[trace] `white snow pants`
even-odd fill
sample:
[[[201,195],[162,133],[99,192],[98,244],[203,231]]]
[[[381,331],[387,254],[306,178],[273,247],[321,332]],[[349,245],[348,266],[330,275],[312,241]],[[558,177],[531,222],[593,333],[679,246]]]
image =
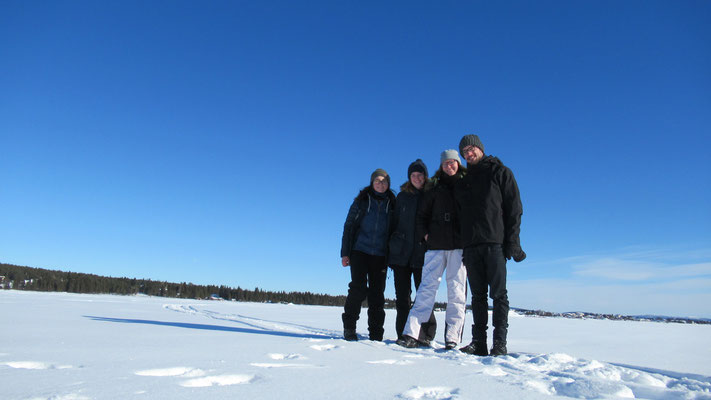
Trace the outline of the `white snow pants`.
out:
[[[466,284],[467,274],[462,259],[462,248],[453,250],[430,250],[426,252],[420,285],[416,293],[415,303],[410,310],[403,334],[418,339],[422,324],[427,322],[434,306],[436,294],[443,274],[446,270],[447,293],[448,298],[445,321],[445,342],[461,343],[462,338],[466,307]]]

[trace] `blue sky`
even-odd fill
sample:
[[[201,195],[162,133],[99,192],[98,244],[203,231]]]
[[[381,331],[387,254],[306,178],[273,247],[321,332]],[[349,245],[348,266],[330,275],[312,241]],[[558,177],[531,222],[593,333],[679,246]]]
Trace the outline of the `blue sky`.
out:
[[[442,150],[456,148],[462,134],[477,133],[489,154],[499,156],[516,174],[524,207],[521,241],[529,257],[521,264],[508,264],[511,306],[552,310],[711,316],[711,183],[711,46],[711,3],[705,1],[369,2],[126,1],[122,2],[68,1],[43,2],[5,1],[0,4],[0,210],[0,262],[107,275],[280,290],[346,294],[349,271],[339,265],[340,239],[348,205],[376,167],[389,170],[395,188],[405,181],[408,163],[421,157],[434,173]],[[395,297],[390,278],[386,295]]]

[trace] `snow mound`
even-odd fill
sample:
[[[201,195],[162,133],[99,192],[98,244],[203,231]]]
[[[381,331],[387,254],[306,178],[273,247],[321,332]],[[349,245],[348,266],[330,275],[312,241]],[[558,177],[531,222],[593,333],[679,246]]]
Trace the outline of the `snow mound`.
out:
[[[446,387],[421,387],[417,386],[401,394],[400,398],[411,400],[418,400],[422,399],[431,400],[448,400],[457,398],[457,390]]]
[[[201,378],[193,379],[180,383],[181,386],[186,387],[198,387],[221,386],[225,386],[243,384],[247,384],[254,379],[254,375],[223,375],[219,376],[210,376]]]

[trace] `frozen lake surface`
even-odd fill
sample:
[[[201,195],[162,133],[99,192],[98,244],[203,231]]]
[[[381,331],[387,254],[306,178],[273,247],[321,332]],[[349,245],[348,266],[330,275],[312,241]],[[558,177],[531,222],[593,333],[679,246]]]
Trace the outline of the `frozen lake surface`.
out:
[[[535,399],[556,397],[597,398],[711,399],[711,326],[641,322],[525,317],[511,313],[509,333],[509,357],[478,357],[443,349],[442,328],[432,348],[406,349],[395,345],[394,310],[387,310],[385,342],[367,341],[365,308],[359,322],[360,342],[342,341],[341,308],[333,307],[186,300],[154,297],[27,292],[0,290],[0,379],[3,399],[172,399],[219,398],[261,399]],[[444,313],[436,313],[440,327],[444,327]],[[471,326],[471,314],[467,313],[467,326]],[[472,338],[467,332],[463,345]]]

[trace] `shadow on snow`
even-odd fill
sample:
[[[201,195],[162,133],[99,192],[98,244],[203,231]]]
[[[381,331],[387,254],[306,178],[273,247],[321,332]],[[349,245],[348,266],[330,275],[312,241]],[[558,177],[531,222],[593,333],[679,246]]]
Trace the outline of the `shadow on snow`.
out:
[[[216,325],[159,321],[151,320],[131,319],[104,317],[85,315],[83,317],[88,318],[95,321],[106,322],[153,325],[193,329],[239,333],[252,334],[268,335],[286,337],[313,339],[340,339],[340,336],[330,335],[301,333],[285,332],[276,330],[244,328]]]

